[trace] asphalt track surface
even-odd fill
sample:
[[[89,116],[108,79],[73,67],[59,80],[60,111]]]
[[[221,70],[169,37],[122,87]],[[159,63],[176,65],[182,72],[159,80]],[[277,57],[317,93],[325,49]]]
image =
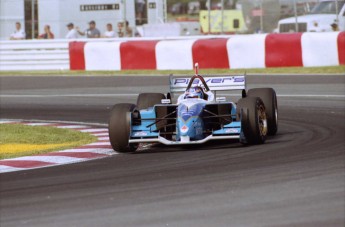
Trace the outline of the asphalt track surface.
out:
[[[216,142],[194,147],[167,147],[159,145],[135,154],[119,154],[108,158],[70,165],[1,174],[0,206],[0,226],[203,226],[344,226],[345,166],[344,156],[345,144],[345,75],[310,76],[247,76],[248,87],[274,87],[278,93],[279,111],[279,128],[277,136],[268,139],[265,145],[251,146],[243,146],[234,142]],[[79,121],[95,123],[106,123],[111,105],[121,102],[135,102],[137,94],[141,92],[167,92],[168,77],[126,77],[1,77],[1,118]]]

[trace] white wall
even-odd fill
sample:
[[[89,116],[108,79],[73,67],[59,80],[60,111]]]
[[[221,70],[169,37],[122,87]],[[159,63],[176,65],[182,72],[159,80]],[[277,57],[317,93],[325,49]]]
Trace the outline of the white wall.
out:
[[[25,31],[24,16],[24,0],[0,0],[0,40],[4,40],[9,39],[9,37],[15,30],[15,23],[19,21],[22,25],[22,27]]]
[[[163,0],[147,0],[147,6],[146,4],[147,9],[148,23],[149,24],[163,23],[164,21],[164,4]],[[156,4],[156,8],[155,9],[149,8],[150,3],[152,3]]]

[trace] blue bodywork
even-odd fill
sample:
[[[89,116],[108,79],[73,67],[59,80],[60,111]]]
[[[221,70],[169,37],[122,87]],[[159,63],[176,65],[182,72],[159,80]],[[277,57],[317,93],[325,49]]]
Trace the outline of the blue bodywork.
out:
[[[216,138],[214,137],[228,136],[240,139],[241,133],[241,122],[236,120],[236,106],[233,102],[221,103],[223,105],[230,105],[231,107],[230,112],[226,114],[231,119],[229,123],[216,127],[215,129],[206,127],[204,118],[205,112],[209,103],[201,99],[185,99],[177,105],[167,104],[162,104],[156,105],[147,109],[140,110],[140,124],[132,124],[131,126],[130,141],[139,142],[149,142],[156,141],[152,139],[161,138],[160,132],[157,128],[156,123],[163,119],[161,119],[156,117],[156,108],[163,108],[168,106],[176,112],[174,116],[175,128],[173,135],[170,140],[174,143],[181,141],[181,137],[188,137],[190,141],[199,141],[209,137]],[[213,103],[212,105],[217,105],[217,103]]]
[[[204,127],[204,123],[201,117],[204,108],[206,104],[206,103],[201,100],[197,99],[187,99],[186,102],[181,102],[178,107],[176,127],[176,140],[179,141],[181,136],[188,136],[193,140],[199,140],[204,138],[203,132]]]

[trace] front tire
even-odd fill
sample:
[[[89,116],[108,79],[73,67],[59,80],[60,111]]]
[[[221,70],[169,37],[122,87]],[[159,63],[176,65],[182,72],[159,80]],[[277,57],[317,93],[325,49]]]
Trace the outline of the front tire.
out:
[[[241,126],[246,140],[241,143],[254,144],[261,144],[265,142],[267,135],[267,121],[264,104],[260,98],[256,97],[249,97],[240,99],[237,105],[237,115],[240,120],[241,118]]]
[[[253,88],[255,89],[250,89],[247,93],[249,97],[260,97],[264,104],[266,109],[266,113],[268,125],[268,135],[274,135],[277,133],[278,127],[278,109],[276,93],[274,89],[270,88]]]
[[[113,149],[118,152],[123,153],[133,152],[137,150],[139,144],[129,144],[129,139],[131,127],[131,115],[136,109],[136,105],[132,104],[125,103],[115,104],[111,112],[108,126],[110,142]]]

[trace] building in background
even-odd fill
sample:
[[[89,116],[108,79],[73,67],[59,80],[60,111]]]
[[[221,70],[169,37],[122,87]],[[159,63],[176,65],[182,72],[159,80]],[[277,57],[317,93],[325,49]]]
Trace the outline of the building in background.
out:
[[[37,38],[37,35],[42,32],[45,25],[50,25],[52,31],[55,35],[55,38],[64,38],[67,32],[66,24],[72,23],[83,30],[87,29],[89,21],[94,20],[97,27],[103,31],[107,24],[111,23],[115,28],[118,22],[128,21],[131,28],[146,23],[150,24],[166,22],[166,0],[143,0],[139,1],[135,0],[51,0],[0,0],[0,39],[4,40],[8,39],[10,34],[14,31],[16,22],[20,22],[25,30],[28,39]],[[140,6],[138,3],[144,3]],[[139,14],[138,10],[142,10]],[[138,7],[143,5],[143,8]]]

